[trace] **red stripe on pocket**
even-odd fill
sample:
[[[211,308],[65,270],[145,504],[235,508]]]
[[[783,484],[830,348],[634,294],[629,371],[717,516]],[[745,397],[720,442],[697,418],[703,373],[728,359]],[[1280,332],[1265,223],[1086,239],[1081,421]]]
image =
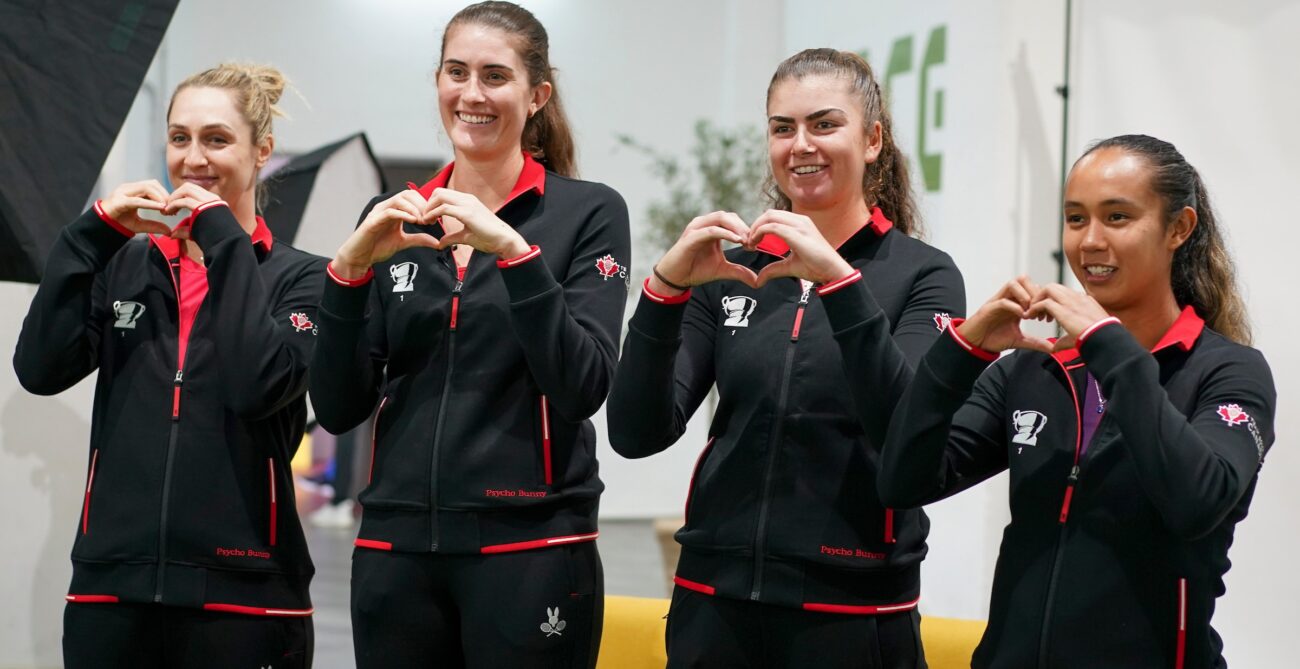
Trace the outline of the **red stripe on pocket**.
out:
[[[270,503],[269,516],[270,520],[269,535],[269,546],[275,546],[277,542],[277,510],[278,504],[276,490],[274,459],[268,458],[268,475],[270,499]]]
[[[896,538],[894,532],[894,509],[890,508],[885,508],[884,529],[884,542],[888,544],[896,543]]]
[[[1176,645],[1176,650],[1175,669],[1183,669],[1185,662],[1185,651],[1186,637],[1187,583],[1185,578],[1178,579],[1178,627]]]
[[[89,472],[87,485],[83,507],[83,514],[82,525],[83,535],[88,534],[88,518],[94,479],[97,466],[98,449],[95,449],[92,454],[92,461]]]
[[[551,443],[548,410],[548,404],[546,396],[542,394],[540,401],[544,474],[545,485],[552,485],[553,481]]]
[[[65,596],[65,600],[72,603],[119,603],[119,597],[111,595],[89,595],[69,594]]]
[[[716,589],[712,586],[692,581],[675,575],[672,581],[677,585],[686,589],[702,593],[708,595],[715,595]]]
[[[354,542],[354,546],[365,548],[388,551],[392,551],[392,543],[390,542],[362,539],[358,537]]]

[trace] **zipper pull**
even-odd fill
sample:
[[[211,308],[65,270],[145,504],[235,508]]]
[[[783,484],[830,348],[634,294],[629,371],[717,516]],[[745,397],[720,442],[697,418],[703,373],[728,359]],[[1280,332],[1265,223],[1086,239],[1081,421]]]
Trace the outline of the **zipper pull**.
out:
[[[1068,520],[1069,511],[1074,489],[1078,482],[1080,469],[1078,464],[1074,464],[1067,479],[1067,486],[1059,518],[1059,523],[1063,524]]]
[[[463,280],[458,279],[453,287],[450,318],[449,325],[449,331],[457,331],[458,315],[460,296],[462,292],[463,284]]]
[[[183,370],[178,368],[174,380],[172,420],[178,420],[181,394],[181,387],[183,383]]]
[[[798,342],[803,315],[808,304],[813,283],[800,279],[803,291],[798,302],[798,306],[792,330],[790,342]]]

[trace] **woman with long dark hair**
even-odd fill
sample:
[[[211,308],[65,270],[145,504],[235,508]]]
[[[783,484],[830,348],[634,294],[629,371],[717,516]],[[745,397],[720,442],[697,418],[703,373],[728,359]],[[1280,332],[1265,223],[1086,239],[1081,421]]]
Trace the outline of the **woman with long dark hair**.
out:
[[[367,488],[358,496],[364,510],[353,559],[352,616],[358,667],[501,666],[592,666],[595,661],[602,621],[603,578],[596,546],[596,507],[603,485],[597,475],[595,432],[588,419],[603,403],[612,377],[624,304],[630,247],[626,206],[613,189],[574,178],[573,144],[549,62],[547,32],[531,13],[509,2],[483,2],[460,10],[445,29],[437,74],[439,110],[456,159],[426,184],[379,196],[363,212],[359,226],[332,260],[321,309],[320,342],[312,366],[311,396],[321,424],[336,434],[352,428],[377,409]]]
[[[926,520],[922,511],[888,509],[874,491],[875,466],[893,406],[910,379],[915,362],[940,334],[939,326],[964,308],[961,276],[947,255],[913,237],[920,230],[904,158],[892,135],[890,116],[871,66],[855,53],[812,48],[780,64],[767,91],[768,139],[773,207],[751,223],[724,211],[695,218],[654,268],[631,321],[608,409],[612,445],[624,457],[645,457],[673,445],[710,389],[716,387],[719,400],[691,483],[667,631],[669,667],[924,667],[917,611]],[[743,246],[725,252],[721,241]]]
[[[312,608],[307,587],[314,571],[295,509],[290,463],[305,428],[307,375],[325,262],[274,238],[257,211],[257,174],[273,151],[272,118],[286,81],[274,68],[224,64],[185,79],[174,92],[168,111],[166,161],[173,192],[154,180],[122,184],[61,233],[22,329],[14,361],[19,380],[32,393],[56,394],[98,371],[85,495],[72,553],[73,575],[64,616],[64,658],[67,667],[309,667],[312,655]],[[175,229],[139,215],[140,211],[191,212]]]
[[[972,661],[974,667],[1224,667],[1221,640],[1210,624],[1216,600],[1222,593],[1234,528],[1247,514],[1262,460],[1273,439],[1275,392],[1268,364],[1250,344],[1250,331],[1219,224],[1200,176],[1173,145],[1146,135],[1125,135],[1098,142],[1076,162],[1066,183],[1063,248],[1084,293],[1059,285],[1038,286],[1026,278],[1012,280],[965,322],[957,323],[927,353],[891,424],[877,483],[885,501],[900,506],[916,506],[958,492],[1009,468],[1011,523],[1006,527],[994,577],[989,625]],[[1054,319],[1066,335],[1052,343],[1023,333],[1019,324],[1026,318]]]

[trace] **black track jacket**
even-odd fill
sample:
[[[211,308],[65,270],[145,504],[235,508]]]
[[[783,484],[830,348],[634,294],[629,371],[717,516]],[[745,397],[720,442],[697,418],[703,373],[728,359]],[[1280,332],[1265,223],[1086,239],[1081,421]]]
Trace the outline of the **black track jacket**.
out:
[[[68,601],[154,603],[260,615],[307,615],[312,611],[307,587],[314,571],[295,510],[290,462],[304,432],[306,378],[325,261],[272,238],[262,221],[252,242],[223,202],[200,206],[192,218],[192,237],[204,251],[209,289],[193,324],[183,368],[179,368],[178,242],[167,237],[135,236],[94,208],[64,229],[51,252],[43,279],[24,322],[13,361],[19,380],[28,391],[44,395],[60,393],[97,369],[86,492],[72,553],[73,575]]]
[[[373,277],[349,283],[331,275],[323,296],[319,342],[312,365],[311,397],[321,424],[336,434],[353,428],[378,407],[366,489],[358,496],[364,510],[357,546],[369,549],[460,554],[493,553],[539,548],[596,538],[596,505],[604,484],[598,479],[595,431],[588,418],[600,408],[607,394],[617,356],[617,340],[626,299],[630,236],[626,205],[610,187],[552,174],[527,155],[524,170],[498,215],[535,246],[529,254],[505,262],[476,251],[460,279],[450,251],[410,248],[375,266]],[[419,190],[426,198],[449,181],[453,164]],[[421,233],[429,229],[408,224],[407,232]],[[377,196],[361,215],[388,196]]]
[[[1222,596],[1235,524],[1246,516],[1264,454],[1272,443],[1275,392],[1269,368],[1260,353],[1209,330],[1189,306],[1150,353],[1115,319],[1087,333],[1080,347],[1053,356],[1020,350],[995,362],[954,335],[942,337],[926,355],[891,424],[879,479],[883,498],[899,506],[916,506],[964,489],[1009,468],[1011,523],[1005,528],[994,577],[988,628],[973,658],[973,666],[1007,668],[1222,668],[1221,642],[1210,623],[1217,596]],[[1080,414],[1088,371],[1098,380],[1107,403],[1087,450],[1081,448]]]
[[[870,221],[838,249],[856,273],[815,290],[796,279],[775,280],[757,291],[735,281],[720,281],[696,287],[686,296],[666,300],[645,290],[631,321],[607,411],[613,448],[625,457],[644,457],[663,450],[678,440],[691,416],[716,382],[719,401],[689,489],[684,526],[676,535],[683,548],[675,580],[679,586],[714,595],[819,611],[866,614],[902,611],[916,606],[928,521],[921,510],[894,511],[881,505],[875,489],[876,464],[893,407],[913,375],[914,365],[940,333],[940,326],[965,307],[961,276],[948,255],[899,232],[876,208]],[[785,255],[787,246],[770,234],[753,253],[738,248],[727,252],[728,260],[758,270]]]

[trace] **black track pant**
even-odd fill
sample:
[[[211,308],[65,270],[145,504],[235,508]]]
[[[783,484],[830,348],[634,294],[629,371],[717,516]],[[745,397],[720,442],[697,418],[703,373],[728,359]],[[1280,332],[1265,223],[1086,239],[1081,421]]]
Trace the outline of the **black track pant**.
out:
[[[919,629],[919,615],[915,610],[881,615],[852,615],[815,612],[710,596],[676,586],[671,602],[666,633],[669,669],[703,668],[718,669],[730,668],[902,669],[922,669],[926,667]]]
[[[311,617],[283,617],[255,616],[149,604],[126,604],[70,603],[65,606],[63,642],[65,669],[226,669],[236,667],[254,669],[309,669],[312,663],[313,625]]]
[[[543,549],[491,555],[442,555],[430,553],[406,553],[356,548],[353,555],[351,601],[354,644],[358,669],[453,668],[594,668],[603,622],[603,573],[594,541]]]

